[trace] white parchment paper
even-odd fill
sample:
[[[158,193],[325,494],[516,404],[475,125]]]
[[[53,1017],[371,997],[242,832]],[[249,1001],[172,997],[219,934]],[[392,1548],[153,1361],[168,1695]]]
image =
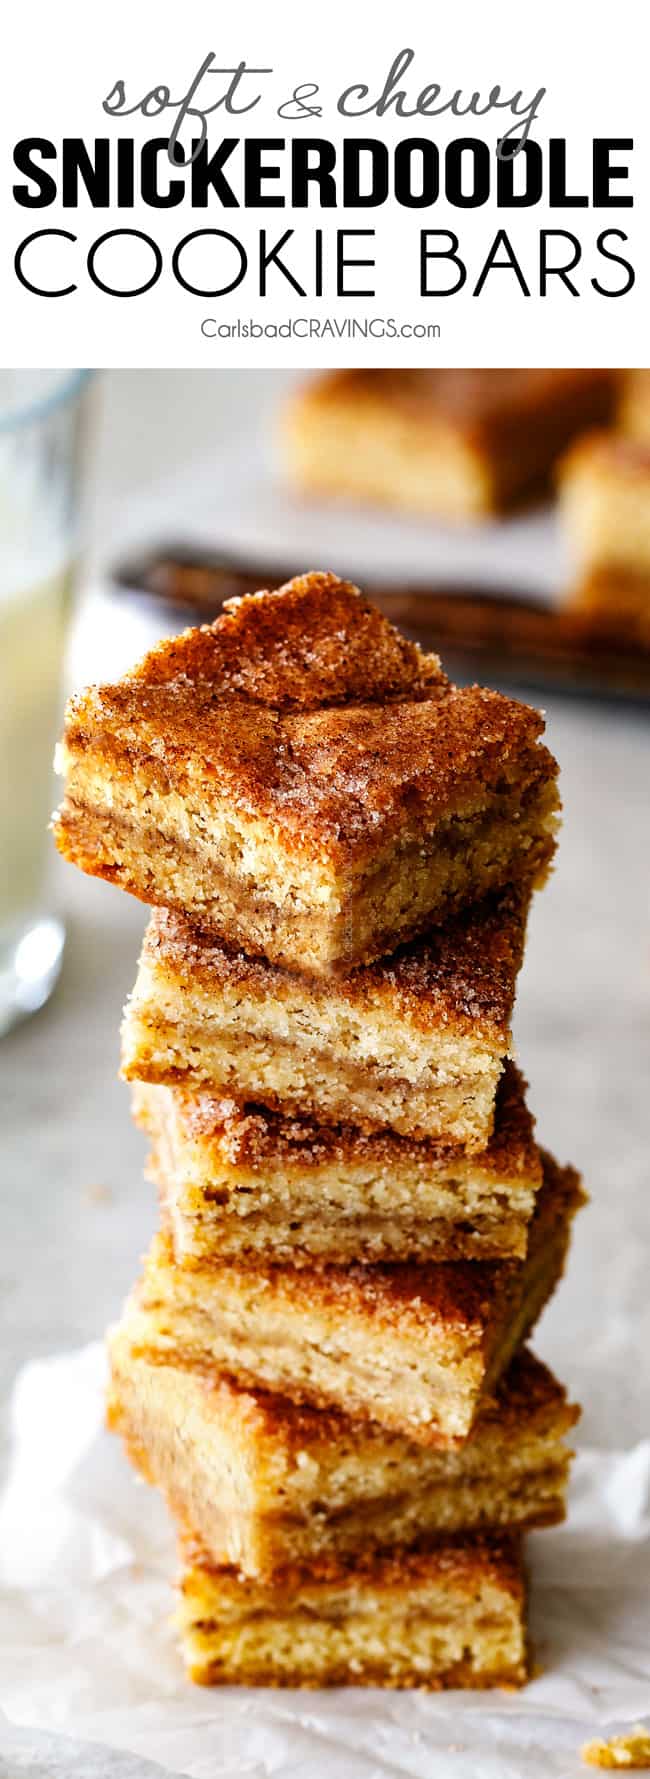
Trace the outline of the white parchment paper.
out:
[[[175,1779],[166,1768],[101,1744],[93,1744],[53,1732],[14,1726],[0,1713],[0,1779],[20,1779],[21,1775],[33,1779]]]
[[[13,1458],[0,1510],[0,1709],[0,1774],[84,1775],[93,1779],[148,1779],[148,1760],[160,1763],[166,1773],[201,1779],[298,1779],[515,1779],[580,1773],[579,1747],[587,1737],[650,1719],[650,1442],[620,1453],[581,1452],[576,1463],[569,1525],[529,1539],[533,1589],[533,1632],[540,1675],[522,1694],[396,1694],[358,1690],[326,1694],[194,1689],[186,1683],[170,1623],[175,1547],[165,1512],[156,1494],[133,1477],[118,1443],[103,1431],[104,1354],[99,1344],[27,1366],[18,1379],[13,1402]],[[115,1749],[140,1758],[120,1766]]]

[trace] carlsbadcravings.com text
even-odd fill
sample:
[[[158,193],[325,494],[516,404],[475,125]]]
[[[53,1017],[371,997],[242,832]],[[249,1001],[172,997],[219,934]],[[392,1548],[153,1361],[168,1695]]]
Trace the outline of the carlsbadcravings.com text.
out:
[[[277,322],[259,322],[251,318],[227,321],[211,316],[204,317],[201,323],[201,334],[208,339],[252,340],[267,339],[315,339],[322,340],[398,338],[405,339],[440,339],[440,324],[429,322],[398,322],[395,318],[374,316],[363,319],[357,317],[315,317],[302,314]]]

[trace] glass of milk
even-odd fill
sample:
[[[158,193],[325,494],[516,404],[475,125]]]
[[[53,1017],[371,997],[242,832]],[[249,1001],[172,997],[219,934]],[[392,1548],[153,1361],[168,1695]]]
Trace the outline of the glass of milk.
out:
[[[64,927],[49,886],[52,841],[47,828],[53,802],[52,755],[61,721],[63,658],[78,542],[78,491],[87,373],[78,371],[0,370],[0,1033],[45,1003],[57,979],[63,954]]]

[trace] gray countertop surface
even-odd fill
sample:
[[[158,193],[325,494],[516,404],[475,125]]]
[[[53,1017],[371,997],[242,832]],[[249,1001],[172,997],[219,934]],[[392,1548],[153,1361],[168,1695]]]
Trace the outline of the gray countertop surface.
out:
[[[650,1202],[650,924],[648,902],[650,871],[650,733],[646,712],[557,699],[548,708],[548,738],[562,765],[564,824],[557,867],[547,889],[535,899],[517,1005],[515,1036],[543,1143],[582,1168],[592,1201],[577,1223],[568,1275],[543,1319],[536,1345],[585,1404],[581,1439],[609,1448],[632,1444],[648,1430]],[[144,1142],[129,1119],[128,1090],[117,1078],[119,1014],[134,977],[145,911],[121,893],[60,866],[60,882],[69,919],[64,974],[51,1004],[3,1042],[0,1059],[5,1104],[3,1140],[2,1253],[4,1333],[0,1354],[3,1392],[24,1359],[76,1346],[96,1336],[117,1313],[155,1222],[154,1190],[143,1180]]]

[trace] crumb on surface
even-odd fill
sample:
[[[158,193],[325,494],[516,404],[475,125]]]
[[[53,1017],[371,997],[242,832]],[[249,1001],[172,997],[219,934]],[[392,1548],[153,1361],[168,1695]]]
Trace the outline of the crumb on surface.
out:
[[[581,1749],[581,1758],[584,1763],[602,1769],[617,1770],[650,1770],[650,1731],[642,1724],[636,1724],[625,1734],[604,1739],[597,1738],[583,1745]]]

